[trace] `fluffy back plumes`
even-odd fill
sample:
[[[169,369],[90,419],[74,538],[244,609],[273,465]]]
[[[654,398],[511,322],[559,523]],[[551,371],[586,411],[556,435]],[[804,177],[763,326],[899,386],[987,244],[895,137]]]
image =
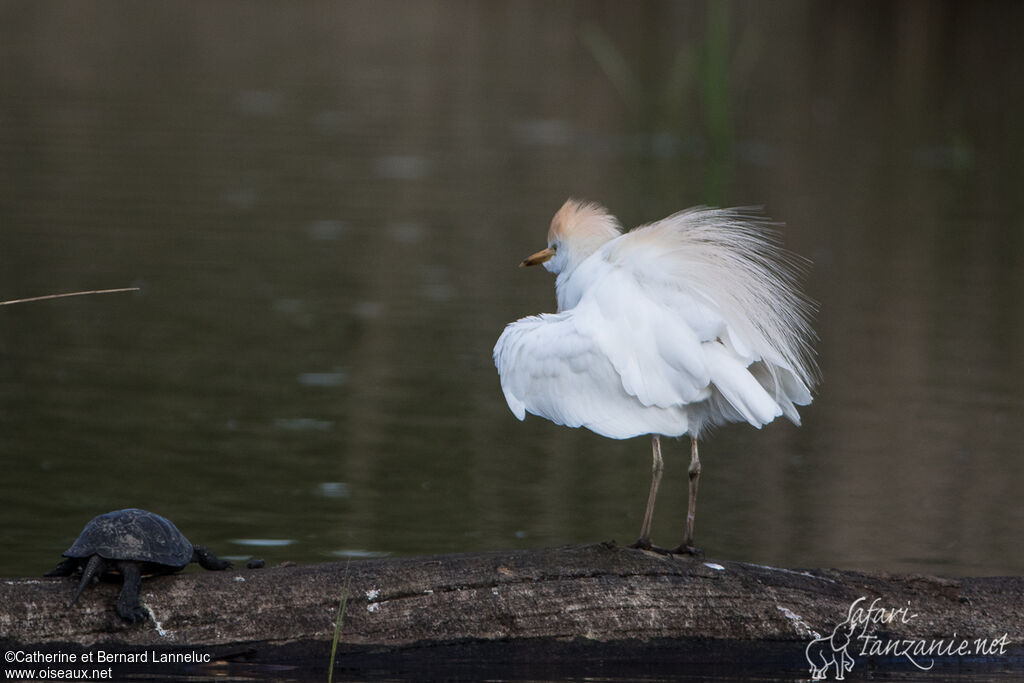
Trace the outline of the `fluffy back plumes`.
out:
[[[633,264],[637,271],[657,280],[677,280],[703,295],[755,349],[768,364],[788,368],[809,390],[817,383],[818,373],[811,344],[815,337],[809,320],[816,307],[798,288],[798,281],[806,270],[808,262],[781,247],[778,233],[753,209],[713,209],[698,207],[679,212],[659,221],[636,228],[615,244],[609,259]]]

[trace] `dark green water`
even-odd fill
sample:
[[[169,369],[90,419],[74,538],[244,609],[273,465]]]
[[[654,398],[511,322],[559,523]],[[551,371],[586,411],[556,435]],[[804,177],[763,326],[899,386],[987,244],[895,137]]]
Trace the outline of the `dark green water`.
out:
[[[519,424],[505,406],[489,353],[505,322],[555,307],[550,275],[514,267],[543,245],[550,216],[568,195],[602,201],[631,226],[695,204],[760,205],[783,226],[787,246],[815,262],[806,288],[822,304],[816,323],[824,382],[802,426],[723,427],[706,440],[697,535],[709,557],[797,567],[828,566],[964,575],[1024,572],[1024,387],[1024,166],[1021,5],[959,3],[699,3],[0,3],[0,300],[101,287],[139,286],[141,292],[0,306],[0,575],[37,575],[49,570],[89,517],[133,505],[166,514],[191,538],[229,557],[312,562],[374,554],[398,555],[635,539],[650,476],[648,440],[615,442],[534,419]],[[671,442],[653,536],[664,545],[680,541],[685,510],[686,444]]]

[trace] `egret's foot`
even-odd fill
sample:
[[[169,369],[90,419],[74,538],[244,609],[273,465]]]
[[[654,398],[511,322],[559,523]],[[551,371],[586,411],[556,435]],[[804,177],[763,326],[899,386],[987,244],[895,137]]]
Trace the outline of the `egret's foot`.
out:
[[[649,538],[641,537],[635,542],[629,545],[628,547],[634,549],[648,550],[652,549],[652,545]]]
[[[696,548],[688,544],[684,543],[671,550],[671,554],[688,555],[695,557],[702,560],[704,556],[704,551],[700,549]]]
[[[650,551],[662,554],[669,555],[673,553],[674,551],[653,545],[650,541],[650,539],[641,538],[629,546],[629,548]]]

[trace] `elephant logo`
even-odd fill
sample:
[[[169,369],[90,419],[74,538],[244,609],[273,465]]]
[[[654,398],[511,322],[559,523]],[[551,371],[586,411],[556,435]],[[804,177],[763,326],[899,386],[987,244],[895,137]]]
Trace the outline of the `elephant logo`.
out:
[[[846,671],[852,671],[855,660],[848,651],[852,641],[857,625],[850,617],[836,626],[830,635],[816,638],[807,645],[805,652],[807,660],[810,665],[810,674],[813,681],[825,680],[828,676],[830,668],[834,668],[834,680],[844,680]]]

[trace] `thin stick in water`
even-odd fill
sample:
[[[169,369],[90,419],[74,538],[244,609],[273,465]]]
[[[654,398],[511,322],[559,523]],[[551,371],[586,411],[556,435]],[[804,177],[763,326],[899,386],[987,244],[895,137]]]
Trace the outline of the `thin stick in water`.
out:
[[[103,294],[134,291],[138,291],[140,287],[127,287],[125,288],[120,288],[96,290],[80,291],[67,293],[53,294],[12,300],[0,301],[0,306],[21,303],[38,301],[62,298],[98,294]]]

